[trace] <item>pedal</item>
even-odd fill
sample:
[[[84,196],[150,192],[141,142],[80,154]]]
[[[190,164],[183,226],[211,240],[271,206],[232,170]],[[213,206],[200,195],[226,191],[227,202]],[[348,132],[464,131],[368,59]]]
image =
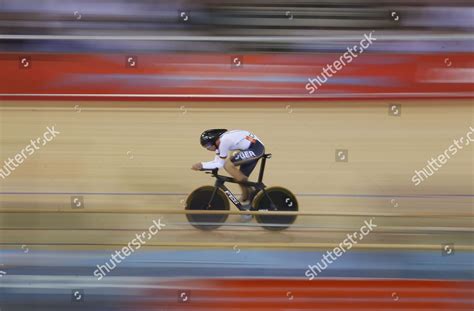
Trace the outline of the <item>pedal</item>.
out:
[[[253,207],[252,207],[251,203],[247,203],[249,204],[242,204],[242,209],[246,210],[247,211],[252,211]]]
[[[253,218],[253,215],[247,214],[243,214],[241,215],[240,216],[240,221],[246,223],[246,222],[250,222]],[[250,203],[249,204],[243,205],[242,206],[243,211],[253,211],[253,208]]]

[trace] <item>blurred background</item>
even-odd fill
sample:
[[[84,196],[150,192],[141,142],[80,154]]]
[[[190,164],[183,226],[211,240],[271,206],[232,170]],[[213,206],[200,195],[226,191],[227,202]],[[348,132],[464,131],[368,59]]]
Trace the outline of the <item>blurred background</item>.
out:
[[[236,97],[337,98],[470,96],[472,80],[472,19],[474,12],[469,1],[453,1],[448,4],[436,1],[300,1],[287,2],[263,1],[234,2],[230,1],[133,1],[2,1],[0,22],[2,59],[2,83],[0,94],[16,96],[54,94],[83,94],[100,96],[125,93],[129,98],[144,95],[157,97],[194,95],[220,97]],[[305,87],[308,80],[319,74],[324,66],[332,63],[371,33],[375,39],[363,56],[356,59],[316,92],[309,94]],[[18,71],[18,67],[37,69],[35,76]]]
[[[473,96],[474,71],[473,46],[474,8],[471,1],[238,1],[0,0],[0,170],[6,175],[6,161],[17,156],[25,146],[53,125],[60,133],[0,180],[0,310],[355,310],[474,310],[473,256],[474,156],[470,138],[474,125]],[[244,223],[234,214],[216,231],[202,232],[188,224],[184,210],[187,197],[195,188],[215,182],[207,175],[189,170],[193,162],[210,160],[212,156],[198,145],[198,135],[207,128],[247,129],[259,136],[273,157],[268,161],[264,181],[268,186],[281,185],[295,193],[302,213],[288,230],[276,233],[264,229],[255,221]],[[371,218],[378,227],[311,281],[305,274],[306,270]],[[159,218],[167,226],[99,282],[93,272]],[[311,95],[305,85],[371,32],[376,39],[363,53],[336,73]],[[461,138],[465,138],[456,155],[418,186],[412,182],[412,176]]]
[[[470,51],[473,10],[471,1],[436,1],[432,0],[410,1],[249,1],[119,1],[115,0],[85,1],[52,1],[2,0],[1,23],[1,33],[12,40],[2,43],[2,48],[18,51],[18,49],[73,52],[90,51],[203,52],[324,52],[344,49],[351,37],[360,37],[364,30],[376,31],[389,40],[374,47],[373,51],[398,52]]]

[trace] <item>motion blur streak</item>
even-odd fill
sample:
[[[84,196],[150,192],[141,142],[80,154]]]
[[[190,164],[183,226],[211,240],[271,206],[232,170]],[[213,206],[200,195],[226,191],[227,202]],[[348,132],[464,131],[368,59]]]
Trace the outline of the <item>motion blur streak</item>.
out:
[[[232,67],[233,54],[134,54],[130,64],[135,64],[136,68],[126,67],[128,55],[108,54],[73,54],[29,53],[31,68],[18,71],[19,56],[14,53],[1,53],[0,64],[0,78],[4,81],[0,86],[0,96],[20,98],[65,97],[89,97],[117,99],[144,98],[201,96],[206,97],[228,97],[316,98],[363,98],[470,97],[472,93],[472,55],[467,53],[422,54],[372,54],[368,51],[349,64],[311,95],[306,90],[308,79],[322,72],[323,67],[339,58],[341,53],[287,55],[263,54],[246,54],[237,58],[242,62],[241,68]],[[450,68],[445,65],[446,58],[455,62]],[[446,79],[447,74],[458,78]],[[379,42],[370,48],[378,46]]]
[[[187,280],[165,283],[165,288],[150,291],[150,296],[154,297],[152,302],[144,304],[144,310],[164,307],[168,310],[269,310],[343,310],[368,309],[381,310],[393,308],[415,309],[426,308],[430,310],[466,310],[472,306],[472,289],[474,282],[470,281],[381,280],[369,279],[347,280],[325,280],[309,284],[301,280],[263,279],[237,280],[208,279],[210,280]],[[183,292],[192,304],[181,301],[176,302],[173,296],[176,287],[187,288]],[[194,296],[199,297],[197,301],[192,301]]]

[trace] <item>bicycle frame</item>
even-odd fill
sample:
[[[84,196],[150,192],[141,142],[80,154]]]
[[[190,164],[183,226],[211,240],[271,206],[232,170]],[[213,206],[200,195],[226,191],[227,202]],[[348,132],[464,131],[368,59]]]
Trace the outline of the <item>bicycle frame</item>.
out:
[[[215,183],[215,189],[209,202],[210,204],[214,198],[217,189],[222,189],[231,202],[241,211],[245,210],[242,204],[238,198],[225,186],[225,182],[237,183],[246,186],[253,186],[257,190],[265,191],[265,186],[263,183],[249,182],[238,182],[233,178],[216,174],[215,176],[217,179]]]
[[[225,185],[225,182],[235,183],[250,187],[254,187],[258,191],[262,191],[265,195],[270,201],[272,206],[274,206],[273,202],[266,192],[265,189],[266,185],[262,182],[266,161],[266,159],[271,157],[271,154],[266,154],[262,159],[258,178],[258,182],[249,182],[251,181],[239,182],[234,178],[217,174],[218,169],[211,170],[211,174],[216,178],[215,187],[213,192],[209,201],[209,205],[213,200],[218,189],[222,189],[231,202],[241,211],[244,211],[243,205]]]

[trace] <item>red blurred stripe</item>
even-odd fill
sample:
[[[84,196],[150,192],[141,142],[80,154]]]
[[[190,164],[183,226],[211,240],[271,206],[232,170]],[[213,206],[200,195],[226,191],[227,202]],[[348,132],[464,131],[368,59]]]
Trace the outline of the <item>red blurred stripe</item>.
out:
[[[235,309],[252,310],[353,310],[357,309],[386,310],[473,310],[474,304],[474,281],[422,280],[388,280],[364,279],[346,280],[342,279],[328,280],[323,279],[310,281],[306,280],[282,279],[253,279],[245,280],[223,279],[194,279],[190,280],[170,281],[158,284],[163,288],[146,293],[151,298],[151,302],[138,306],[144,310],[158,310],[162,308],[168,310],[231,310]],[[190,296],[187,302],[180,301],[179,295],[183,292]]]
[[[336,95],[344,94],[350,98],[367,98],[380,93],[380,98],[396,96],[414,98],[431,96],[436,93],[450,98],[449,94],[464,94],[464,98],[472,95],[473,81],[464,83],[453,81],[436,80],[432,73],[434,68],[440,70],[434,72],[449,72],[456,73],[458,69],[474,69],[473,53],[427,54],[363,54],[346,66],[311,96],[304,90],[307,79],[312,78],[321,73],[322,67],[338,59],[340,54],[269,54],[243,55],[243,67],[236,69],[231,67],[231,54],[138,54],[137,68],[126,68],[126,54],[56,54],[0,53],[0,96],[8,99],[8,94],[118,94],[131,95],[135,94],[166,95],[170,98],[176,95],[203,96],[224,96],[220,100],[238,95],[255,96],[269,96],[301,97],[309,99],[330,98]],[[29,69],[22,68],[19,60],[27,56],[30,63]],[[347,83],[348,79],[368,81],[358,85]],[[26,97],[22,99],[37,99],[42,97]],[[444,61],[449,58],[449,67]],[[97,99],[106,99],[98,95]]]

